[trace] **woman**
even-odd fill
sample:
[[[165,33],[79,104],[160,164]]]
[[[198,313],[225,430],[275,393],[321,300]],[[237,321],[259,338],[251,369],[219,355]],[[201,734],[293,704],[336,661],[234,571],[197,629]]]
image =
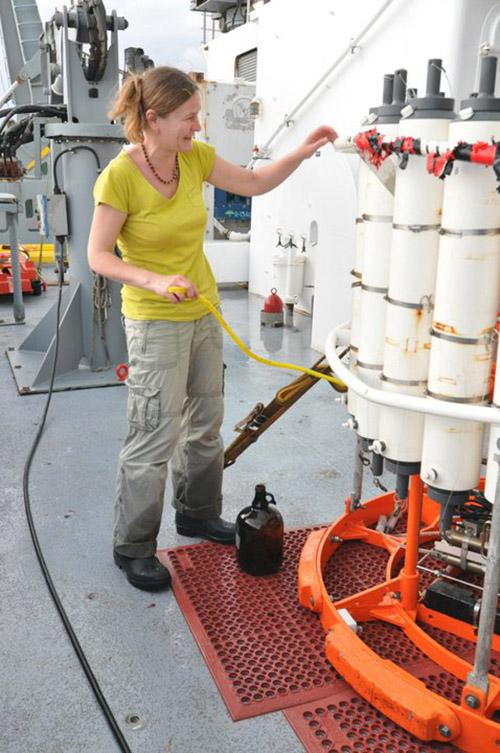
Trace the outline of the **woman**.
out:
[[[122,305],[129,357],[128,433],[119,460],[113,541],[115,563],[123,570],[132,585],[146,590],[169,586],[170,574],[156,558],[156,539],[161,521],[168,460],[172,459],[175,519],[179,534],[205,538],[221,543],[234,543],[234,525],[220,518],[222,501],[223,444],[219,432],[223,415],[222,333],[218,323],[197,298],[203,292],[216,307],[220,304],[215,281],[202,247],[207,216],[202,190],[204,180],[228,192],[250,197],[264,193],[282,183],[303,161],[336,136],[335,130],[325,126],[317,129],[293,152],[254,172],[224,161],[211,146],[192,139],[200,129],[199,114],[201,102],[197,86],[190,77],[175,68],[159,67],[125,79],[110,116],[123,119],[129,146],[110,162],[96,181],[94,196],[96,206],[89,239],[88,258],[93,271],[122,283]],[[168,291],[172,287],[184,287],[185,297]],[[121,252],[121,260],[114,252],[116,242]]]

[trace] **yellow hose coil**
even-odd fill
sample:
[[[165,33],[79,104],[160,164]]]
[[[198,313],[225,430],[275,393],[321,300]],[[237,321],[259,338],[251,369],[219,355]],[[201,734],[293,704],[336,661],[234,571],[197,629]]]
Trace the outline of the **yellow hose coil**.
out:
[[[250,351],[236,333],[232,330],[212,303],[203,294],[199,294],[199,299],[211,312],[231,338],[246,355],[256,361],[268,366],[301,372],[316,378],[326,380],[333,384],[336,390],[340,392],[346,392],[348,387],[339,379],[314,370],[288,363],[276,362],[257,355]],[[168,288],[168,292],[185,296],[185,288],[174,286]]]

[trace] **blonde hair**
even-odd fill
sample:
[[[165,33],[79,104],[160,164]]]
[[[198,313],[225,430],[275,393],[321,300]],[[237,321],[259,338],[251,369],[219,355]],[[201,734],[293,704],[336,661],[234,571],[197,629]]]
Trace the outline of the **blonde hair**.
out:
[[[143,141],[146,122],[145,114],[148,109],[154,110],[159,117],[164,117],[175,110],[192,96],[198,89],[196,83],[184,72],[176,68],[162,66],[149,69],[140,75],[131,75],[127,76],[116,97],[109,115],[113,119],[123,119],[126,137],[130,143],[139,143]]]

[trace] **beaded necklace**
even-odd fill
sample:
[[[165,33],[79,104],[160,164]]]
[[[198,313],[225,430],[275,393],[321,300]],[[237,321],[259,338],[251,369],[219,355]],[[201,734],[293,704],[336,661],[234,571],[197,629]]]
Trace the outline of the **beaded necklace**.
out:
[[[179,169],[178,156],[176,153],[175,162],[175,166],[172,175],[172,177],[168,180],[163,179],[156,171],[152,164],[145,148],[144,144],[142,142],[141,146],[144,157],[147,164],[150,169],[155,177],[164,185],[168,185],[172,183],[178,179],[179,175]]]

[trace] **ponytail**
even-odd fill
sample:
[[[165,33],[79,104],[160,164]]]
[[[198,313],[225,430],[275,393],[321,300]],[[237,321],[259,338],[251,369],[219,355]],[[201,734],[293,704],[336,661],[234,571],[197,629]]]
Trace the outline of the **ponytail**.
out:
[[[141,76],[137,75],[129,75],[126,78],[116,98],[112,108],[109,114],[112,119],[122,119],[124,122],[124,128],[127,139],[130,143],[139,143],[143,141],[143,133],[145,122],[145,114],[142,97],[143,82]]]

